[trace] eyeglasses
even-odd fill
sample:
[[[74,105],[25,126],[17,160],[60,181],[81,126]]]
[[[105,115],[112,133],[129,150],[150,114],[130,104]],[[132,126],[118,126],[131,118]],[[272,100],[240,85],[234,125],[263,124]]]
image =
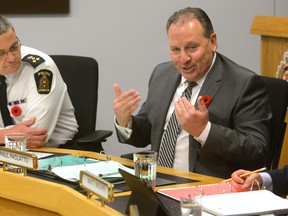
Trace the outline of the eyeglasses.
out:
[[[11,49],[5,50],[0,50],[0,60],[5,59],[8,55],[9,51],[10,52],[14,55],[18,53],[20,50],[22,44],[18,41],[17,40],[17,44],[16,42],[12,47],[9,48]]]

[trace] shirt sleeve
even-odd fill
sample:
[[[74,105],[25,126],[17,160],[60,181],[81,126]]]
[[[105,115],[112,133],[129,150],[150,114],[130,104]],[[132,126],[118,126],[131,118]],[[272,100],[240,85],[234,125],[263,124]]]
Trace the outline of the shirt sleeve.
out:
[[[265,172],[261,173],[258,174],[261,176],[263,183],[262,187],[266,187],[264,188],[270,191],[273,191],[273,184],[271,176],[267,173]]]
[[[132,121],[130,120],[127,127],[123,127],[119,125],[118,124],[116,120],[116,118],[114,115],[114,122],[115,126],[118,131],[122,141],[125,141],[129,139],[132,133]]]
[[[210,131],[211,127],[211,123],[209,120],[205,128],[202,133],[201,133],[199,137],[194,137],[201,145],[203,147],[206,141]]]
[[[63,102],[65,94],[67,90],[66,84],[63,81],[59,71],[56,66],[52,63],[48,65],[45,63],[40,65],[40,66],[36,68],[35,73],[36,73],[42,70],[49,70],[53,75],[49,93],[42,94],[38,92],[37,87],[36,79],[34,78],[34,74],[32,74],[28,81],[27,86],[27,103],[26,112],[24,117],[22,121],[28,120],[32,117],[36,117],[36,123],[31,127],[40,128],[47,128],[47,141],[49,139],[56,126],[57,120],[59,116]]]

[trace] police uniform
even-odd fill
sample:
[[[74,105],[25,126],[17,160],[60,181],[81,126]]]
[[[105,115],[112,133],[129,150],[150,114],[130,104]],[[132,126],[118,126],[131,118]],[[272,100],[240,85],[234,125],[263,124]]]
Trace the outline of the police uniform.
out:
[[[48,147],[57,147],[61,144],[65,144],[68,140],[72,140],[78,129],[73,107],[67,91],[67,87],[63,80],[57,67],[52,59],[47,55],[35,49],[23,46],[22,45],[21,50],[22,61],[21,65],[17,72],[5,75],[7,87],[7,98],[10,114],[15,124],[18,124],[33,117],[37,118],[35,124],[30,127],[41,128],[46,128],[48,131],[48,137],[45,146]],[[0,118],[0,125],[3,129],[4,126],[2,118]]]

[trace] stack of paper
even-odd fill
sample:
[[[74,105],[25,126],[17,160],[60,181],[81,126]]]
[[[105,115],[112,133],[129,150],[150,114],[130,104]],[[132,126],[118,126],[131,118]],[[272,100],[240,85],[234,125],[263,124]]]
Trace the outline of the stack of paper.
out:
[[[183,197],[193,197],[195,190],[199,191],[199,188],[201,188],[203,192],[202,201],[202,206],[204,211],[213,215],[225,216],[228,215],[262,215],[284,213],[288,213],[288,200],[280,197],[276,195],[270,191],[266,190],[262,190],[242,192],[236,192],[233,188],[229,186],[231,184],[222,182],[217,184],[211,184],[195,186],[180,188],[161,189],[157,192],[174,199],[179,200]]]
[[[52,169],[52,173],[53,172],[60,177],[67,180],[77,182],[75,181],[79,181],[80,171],[87,171],[99,177],[104,178],[114,178],[112,177],[118,178],[122,177],[118,171],[119,168],[123,169],[132,174],[134,174],[134,170],[126,167],[118,162],[114,161],[101,161],[101,162],[86,164],[77,165],[69,166],[56,167]]]
[[[222,194],[210,195],[202,197],[202,204],[203,210],[208,212],[214,215],[226,216],[227,215],[255,215],[272,214],[270,213],[277,214],[288,213],[288,200],[280,197],[271,192],[267,190],[258,190],[256,191],[240,192],[236,193]]]

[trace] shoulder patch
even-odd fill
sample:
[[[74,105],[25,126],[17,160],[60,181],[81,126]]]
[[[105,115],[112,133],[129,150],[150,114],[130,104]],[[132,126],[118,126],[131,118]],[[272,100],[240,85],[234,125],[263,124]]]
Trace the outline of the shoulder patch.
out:
[[[49,70],[46,69],[42,69],[34,74],[35,81],[37,90],[39,94],[49,94],[51,90],[52,83],[53,77],[53,73]]]
[[[37,55],[29,54],[27,55],[26,56],[22,58],[22,61],[28,62],[29,63],[35,68],[42,63],[46,61],[41,57]]]

